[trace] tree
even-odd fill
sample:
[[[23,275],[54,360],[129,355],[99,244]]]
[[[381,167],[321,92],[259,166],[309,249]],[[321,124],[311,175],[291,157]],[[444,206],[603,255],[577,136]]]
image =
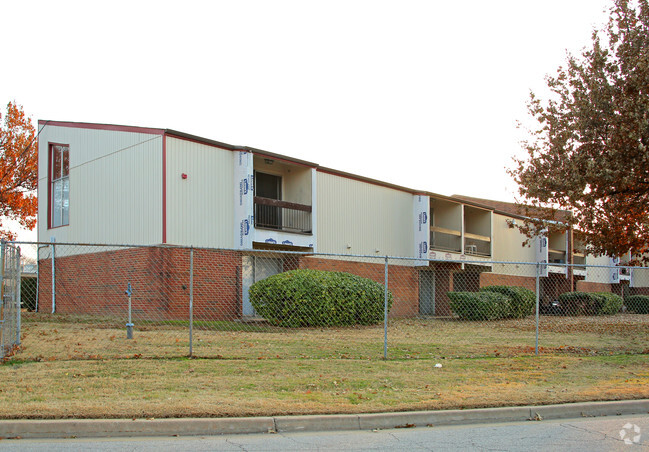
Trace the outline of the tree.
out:
[[[37,168],[37,145],[35,131],[30,119],[25,117],[22,107],[13,102],[9,102],[7,106],[7,112],[0,128],[0,237],[8,239],[15,239],[15,232],[7,229],[6,219],[16,220],[23,227],[33,229],[36,224],[37,202],[36,192],[38,175]]]
[[[649,0],[614,0],[607,27],[592,34],[592,47],[583,51],[579,58],[568,54],[565,67],[560,67],[555,76],[545,77],[551,95],[545,101],[531,93],[528,108],[536,126],[529,131],[529,137],[523,144],[526,154],[524,158],[514,159],[515,165],[508,171],[519,185],[520,203],[530,218],[520,229],[530,237],[539,234],[545,228],[576,228],[591,253],[620,256],[629,251],[639,256],[649,250]]]

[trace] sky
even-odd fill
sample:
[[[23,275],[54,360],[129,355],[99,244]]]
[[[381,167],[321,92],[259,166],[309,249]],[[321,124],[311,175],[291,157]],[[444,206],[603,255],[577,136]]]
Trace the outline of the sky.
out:
[[[0,24],[3,54],[0,70],[0,99],[3,115],[8,101],[16,100],[35,123],[38,119],[116,124],[173,129],[232,144],[249,146],[403,186],[446,195],[458,194],[513,202],[517,187],[505,171],[521,153],[520,141],[525,135],[516,122],[529,123],[526,106],[530,91],[544,95],[545,77],[565,62],[567,51],[577,55],[589,43],[592,30],[605,24],[612,0],[562,0],[366,1],[362,0],[294,1],[128,1],[94,2],[1,0]]]

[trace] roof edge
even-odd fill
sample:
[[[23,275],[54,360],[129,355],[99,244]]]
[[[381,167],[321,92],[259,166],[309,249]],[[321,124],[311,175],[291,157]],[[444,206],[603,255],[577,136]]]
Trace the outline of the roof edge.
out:
[[[39,118],[38,123],[39,130],[42,127],[51,126],[100,130],[116,131],[140,133],[159,135],[164,135],[165,129],[121,125],[78,122],[66,121],[42,120]]]

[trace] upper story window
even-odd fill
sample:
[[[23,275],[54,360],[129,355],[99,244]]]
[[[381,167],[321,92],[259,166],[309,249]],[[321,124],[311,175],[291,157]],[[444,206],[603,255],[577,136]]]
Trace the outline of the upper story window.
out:
[[[69,145],[52,144],[50,147],[50,166],[51,170],[50,179],[50,194],[51,200],[50,209],[50,226],[55,227],[69,225]]]

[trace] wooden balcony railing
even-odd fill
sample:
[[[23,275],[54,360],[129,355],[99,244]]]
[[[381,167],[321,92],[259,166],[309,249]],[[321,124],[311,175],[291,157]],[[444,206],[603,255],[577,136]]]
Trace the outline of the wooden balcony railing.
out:
[[[312,230],[311,216],[312,206],[261,197],[254,197],[255,213],[255,227],[280,230],[288,232],[310,234]]]

